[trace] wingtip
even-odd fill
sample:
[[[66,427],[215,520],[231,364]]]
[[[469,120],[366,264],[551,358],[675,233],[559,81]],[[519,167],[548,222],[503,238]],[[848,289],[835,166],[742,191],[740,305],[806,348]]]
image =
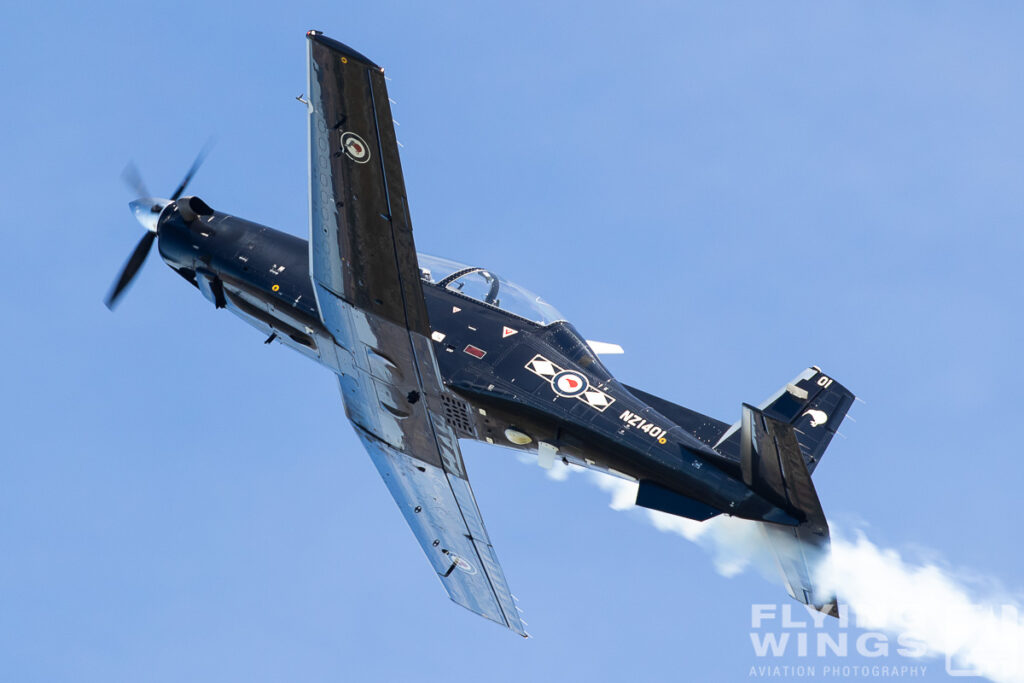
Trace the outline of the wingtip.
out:
[[[357,51],[345,44],[324,35],[322,31],[314,30],[310,30],[305,34],[309,40],[320,44],[338,53],[348,60],[352,60],[361,63],[365,66],[384,71],[381,67],[361,53]]]

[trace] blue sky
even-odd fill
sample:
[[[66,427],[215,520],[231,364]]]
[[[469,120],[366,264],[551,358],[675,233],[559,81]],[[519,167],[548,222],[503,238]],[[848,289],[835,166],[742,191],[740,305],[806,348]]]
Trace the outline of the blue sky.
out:
[[[911,558],[930,559],[994,592],[1024,589],[1024,551],[1019,544],[1018,499],[1024,472],[1018,438],[1020,367],[1024,66],[1019,57],[1024,17],[1017,3],[713,3],[567,4],[183,3],[176,5],[53,4],[7,7],[2,31],[3,213],[6,282],[0,468],[0,679],[21,681],[446,680],[484,675],[486,680],[746,680],[756,658],[750,643],[751,603],[786,603],[782,589],[751,572],[723,579],[701,548],[608,507],[608,496],[579,478],[555,484],[505,450],[465,445],[466,463],[491,536],[535,638],[525,642],[449,603],[346,420],[332,375],[216,310],[153,256],[114,316],[101,300],[139,235],[119,173],[134,158],[154,193],[169,194],[209,135],[219,142],[191,189],[216,208],[304,236],[306,229],[306,152],[304,31],[317,27],[387,67],[418,248],[486,266],[546,296],[588,337],[621,343],[628,353],[608,363],[619,379],[730,422],[811,363],[820,365],[862,397],[814,479],[829,518]],[[944,680],[941,660],[929,660],[928,679]]]

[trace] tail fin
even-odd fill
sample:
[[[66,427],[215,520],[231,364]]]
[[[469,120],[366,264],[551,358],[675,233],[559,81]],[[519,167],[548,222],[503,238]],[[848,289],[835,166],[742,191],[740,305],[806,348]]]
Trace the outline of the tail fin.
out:
[[[739,466],[745,483],[759,494],[795,516],[801,523],[795,527],[759,522],[771,546],[787,589],[792,597],[832,616],[838,616],[838,605],[834,596],[824,594],[814,586],[814,566],[828,554],[830,542],[828,524],[810,476],[855,399],[850,391],[816,367],[807,369],[756,408],[744,404],[741,420],[732,426],[634,388],[625,387],[656,410]],[[673,508],[656,497],[653,491],[650,496],[650,507],[702,520],[711,515],[677,505]]]
[[[804,371],[793,380],[781,388],[758,407],[765,416],[793,426],[804,462],[809,473],[813,472],[856,397],[849,390],[815,366]],[[740,456],[739,424],[735,424],[722,435],[714,447],[724,454],[734,457]]]
[[[822,594],[813,583],[814,566],[827,555],[829,548],[829,530],[826,518],[814,487],[794,426],[769,416],[767,412],[744,404],[739,432],[742,476],[745,484],[760,495],[793,514],[801,523],[796,527],[760,523],[771,546],[789,594],[794,598],[832,616],[839,616],[835,596]]]

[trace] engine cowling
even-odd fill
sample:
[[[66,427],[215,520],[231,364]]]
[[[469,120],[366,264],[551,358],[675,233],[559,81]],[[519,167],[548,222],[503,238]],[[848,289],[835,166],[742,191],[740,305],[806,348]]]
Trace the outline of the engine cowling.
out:
[[[201,199],[195,196],[187,196],[175,200],[175,204],[178,211],[181,216],[186,223],[191,223],[201,216],[213,215],[213,209]]]

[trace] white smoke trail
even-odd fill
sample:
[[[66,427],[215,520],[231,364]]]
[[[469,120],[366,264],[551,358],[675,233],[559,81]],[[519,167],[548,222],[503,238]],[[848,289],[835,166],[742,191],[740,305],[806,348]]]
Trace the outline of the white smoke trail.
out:
[[[858,531],[852,541],[832,531],[832,554],[817,572],[816,581],[826,590],[834,592],[856,612],[858,625],[870,629],[911,635],[926,645],[931,654],[945,656],[957,670],[1004,683],[1024,681],[1024,613],[1012,596],[994,596],[987,599],[973,598],[964,579],[933,563],[913,564],[904,560],[896,551],[880,548]]]
[[[660,531],[674,533],[703,547],[710,552],[717,571],[725,577],[732,577],[744,571],[749,565],[753,565],[766,575],[774,579],[774,561],[758,527],[737,518],[722,516],[714,518],[703,523],[654,510],[638,508],[645,515],[649,523]],[[590,481],[611,494],[610,508],[617,510],[633,510],[638,487],[637,483],[590,471]]]
[[[832,556],[818,568],[815,580],[825,591],[834,591],[856,616],[857,627],[913,638],[932,656],[945,657],[961,675],[982,676],[998,683],[1019,683],[1024,681],[1024,610],[1012,596],[972,597],[968,580],[930,562],[914,564],[903,559],[896,551],[879,548],[859,530],[852,541],[832,528]],[[774,581],[779,579],[772,553],[757,524],[723,515],[701,523],[652,510],[637,508],[656,529],[678,535],[705,548],[711,555],[717,572],[729,578],[752,566]],[[637,484],[590,471],[589,480],[611,496],[610,508],[617,510],[634,510]],[[553,480],[566,480],[571,467],[548,473]]]

